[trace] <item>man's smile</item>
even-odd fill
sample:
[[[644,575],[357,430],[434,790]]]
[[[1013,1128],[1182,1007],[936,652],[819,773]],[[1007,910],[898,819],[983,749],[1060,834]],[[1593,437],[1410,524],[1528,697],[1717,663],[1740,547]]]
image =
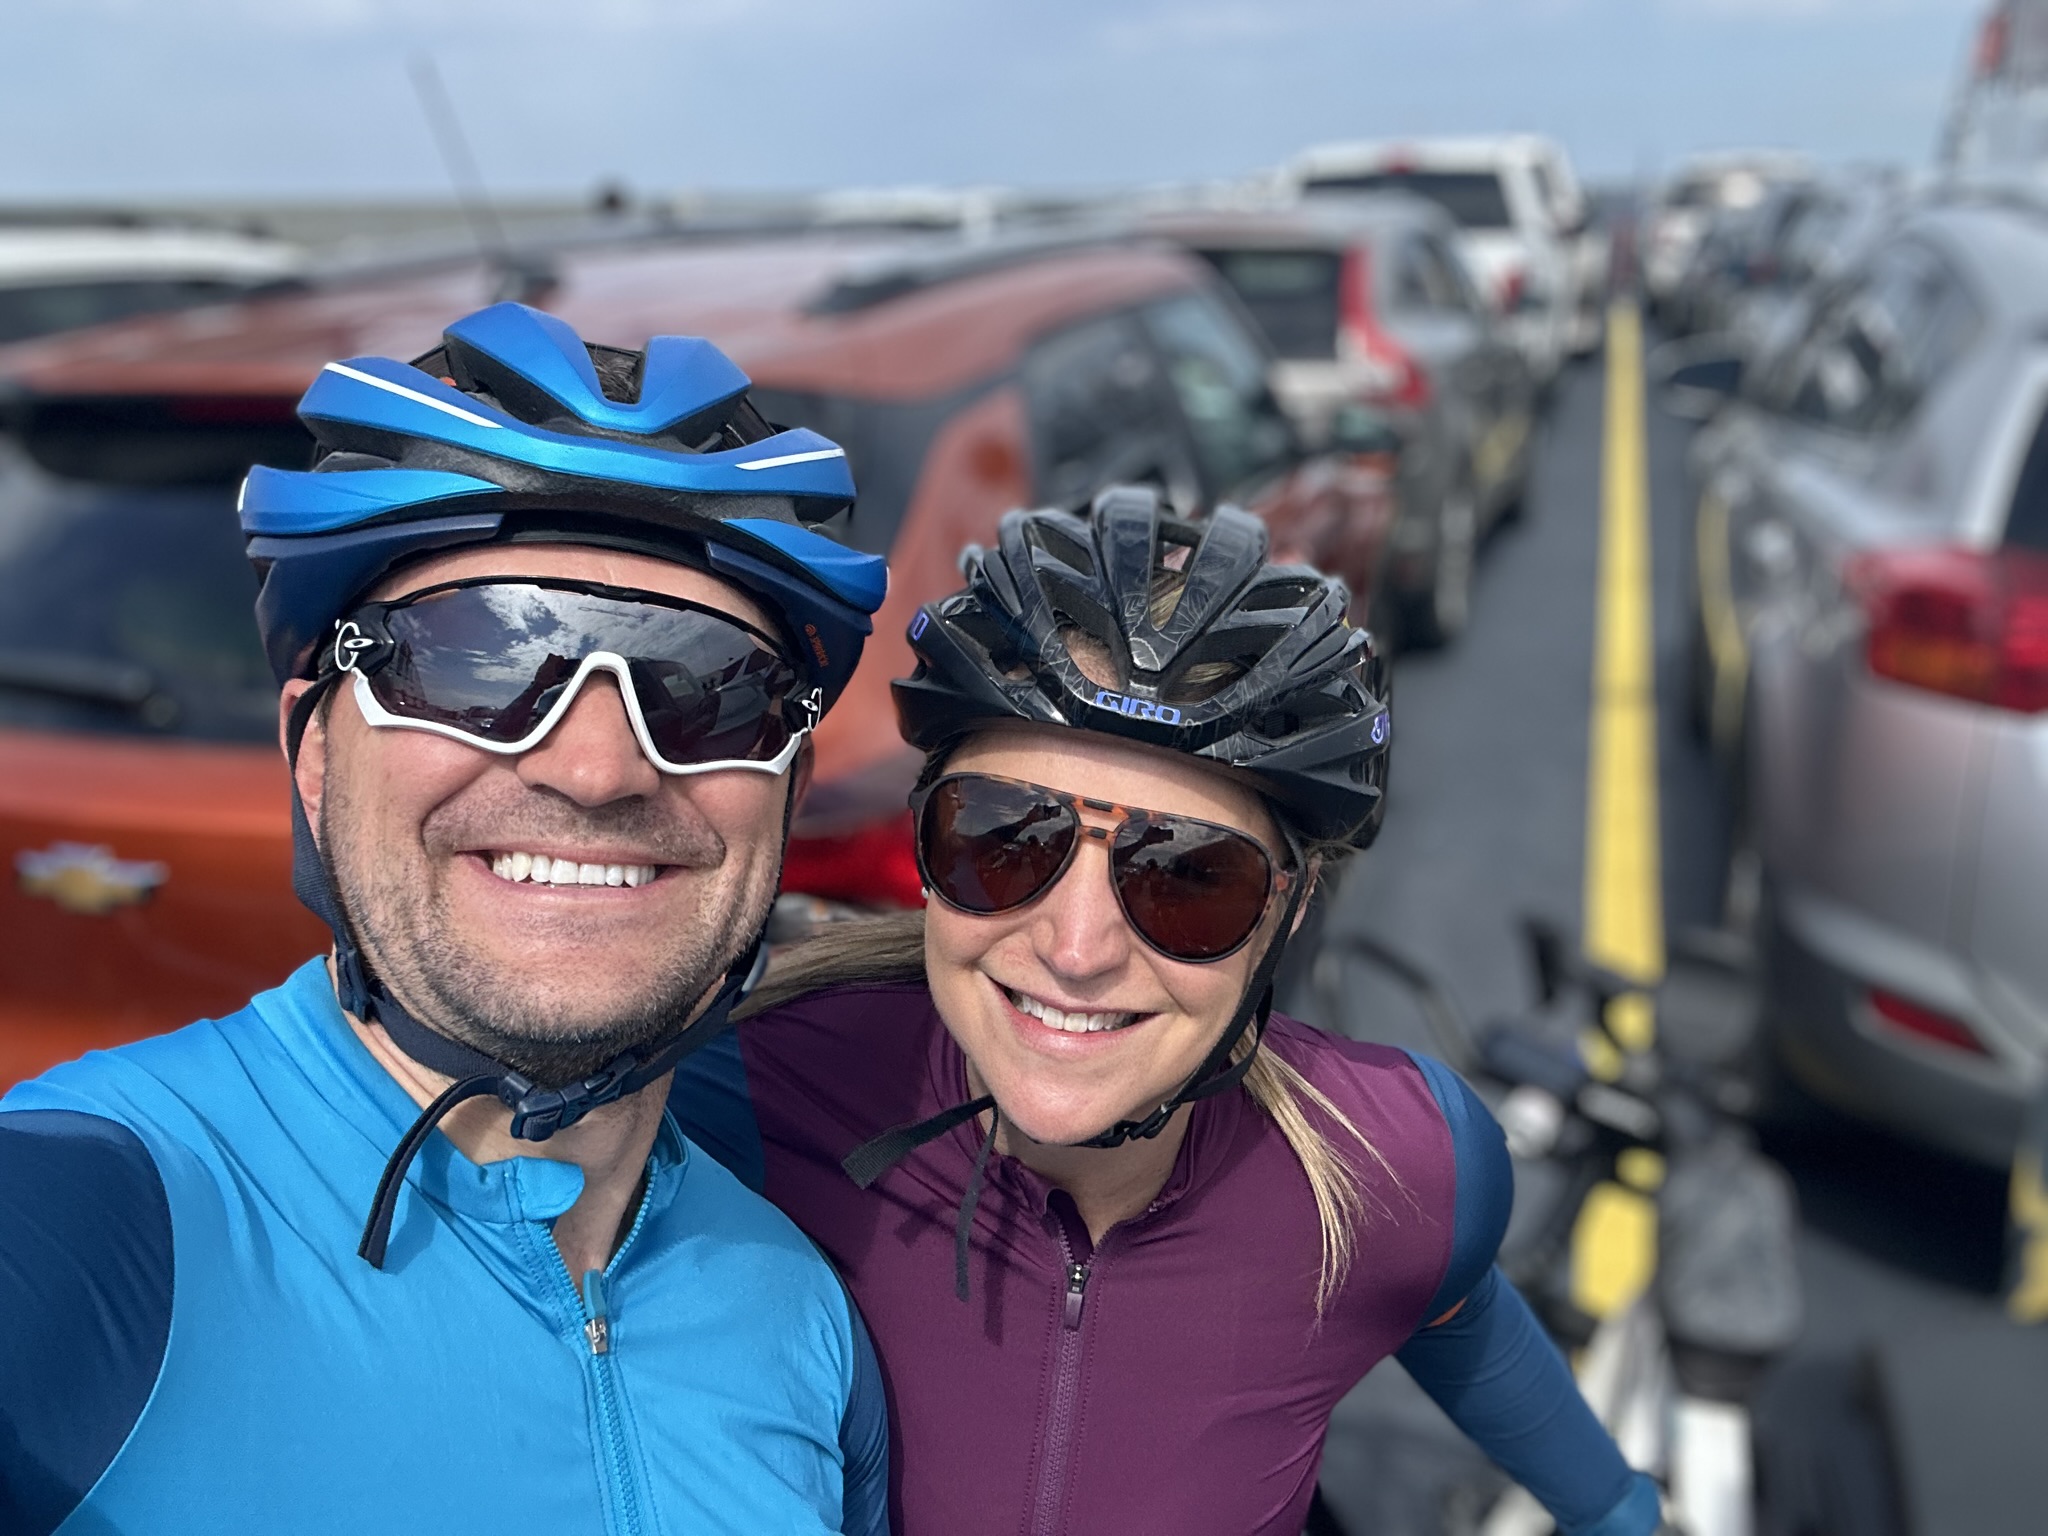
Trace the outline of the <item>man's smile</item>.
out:
[[[493,853],[488,856],[488,865],[494,875],[508,882],[558,886],[617,886],[637,887],[654,881],[664,866],[649,863],[589,861],[549,854],[515,851]]]

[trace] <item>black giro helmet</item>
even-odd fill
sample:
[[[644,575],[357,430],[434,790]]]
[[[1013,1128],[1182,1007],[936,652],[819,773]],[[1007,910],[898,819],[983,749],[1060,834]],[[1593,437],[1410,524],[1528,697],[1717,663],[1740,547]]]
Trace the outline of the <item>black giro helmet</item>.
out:
[[[995,550],[971,547],[963,558],[966,590],[920,608],[908,632],[917,663],[912,676],[892,684],[901,731],[908,743],[935,754],[983,723],[1011,719],[1068,725],[1185,752],[1248,773],[1298,834],[1309,840],[1369,845],[1382,820],[1390,725],[1382,667],[1366,632],[1348,623],[1349,593],[1343,582],[1301,565],[1267,565],[1268,531],[1257,517],[1228,505],[1197,522],[1169,515],[1151,486],[1124,486],[1102,492],[1086,517],[1058,510],[1014,511],[1003,517]],[[1107,686],[1078,665],[1070,649],[1078,640],[1105,651],[1119,684]]]

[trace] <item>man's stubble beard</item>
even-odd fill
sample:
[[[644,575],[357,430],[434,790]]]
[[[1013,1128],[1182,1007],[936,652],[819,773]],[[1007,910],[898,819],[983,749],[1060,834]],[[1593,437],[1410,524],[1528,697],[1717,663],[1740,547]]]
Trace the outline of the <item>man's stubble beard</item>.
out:
[[[369,877],[355,845],[337,829],[356,824],[346,786],[331,775],[320,808],[320,841],[344,913],[374,975],[419,1022],[513,1069],[543,1088],[563,1088],[592,1074],[626,1051],[649,1045],[678,1030],[728,972],[766,922],[780,866],[779,857],[748,882],[754,889],[733,890],[729,881],[712,884],[706,899],[725,908],[671,924],[673,943],[641,985],[596,1016],[571,1016],[556,997],[534,998],[459,938],[442,881]],[[578,809],[575,813],[584,831],[616,830],[634,818]],[[725,846],[705,830],[722,855]]]

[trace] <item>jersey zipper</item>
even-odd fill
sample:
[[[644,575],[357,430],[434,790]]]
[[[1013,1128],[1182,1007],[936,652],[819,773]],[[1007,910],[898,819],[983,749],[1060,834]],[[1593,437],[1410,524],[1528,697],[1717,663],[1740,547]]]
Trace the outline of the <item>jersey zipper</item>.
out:
[[[1032,1536],[1058,1536],[1060,1512],[1063,1506],[1074,1430],[1075,1404],[1080,1374],[1083,1315],[1093,1264],[1078,1261],[1063,1221],[1056,1224],[1065,1281],[1061,1324],[1056,1345],[1056,1358],[1031,1529]]]
[[[622,1536],[641,1536],[644,1528],[640,1512],[638,1489],[621,1405],[617,1362],[612,1348],[611,1313],[605,1281],[616,1272],[646,1217],[645,1196],[627,1235],[605,1269],[585,1271],[580,1288],[572,1280],[566,1263],[550,1238],[549,1247],[556,1254],[555,1273],[569,1292],[571,1306],[581,1321],[585,1368],[591,1382],[596,1433],[609,1478],[615,1530]]]

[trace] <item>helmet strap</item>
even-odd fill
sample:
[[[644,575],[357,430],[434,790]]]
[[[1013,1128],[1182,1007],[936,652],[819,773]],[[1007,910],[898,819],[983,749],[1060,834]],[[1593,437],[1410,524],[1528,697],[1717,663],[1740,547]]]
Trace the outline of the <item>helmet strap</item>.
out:
[[[461,1102],[489,1094],[511,1111],[510,1134],[517,1139],[541,1142],[597,1109],[650,1086],[729,1026],[731,1011],[759,980],[766,966],[765,924],[729,969],[710,1005],[667,1037],[623,1052],[579,1082],[564,1088],[541,1088],[516,1070],[417,1021],[373,974],[338,898],[330,870],[313,834],[296,782],[296,765],[303,736],[322,695],[336,681],[332,675],[317,681],[295,702],[286,722],[287,755],[293,774],[294,887],[301,900],[333,933],[337,999],[346,1013],[380,1026],[399,1049],[421,1065],[453,1080],[421,1113],[394,1150],[381,1175],[357,1253],[375,1268],[383,1268],[398,1195],[409,1167],[443,1118]],[[794,807],[796,776],[792,771],[781,830],[785,848]]]

